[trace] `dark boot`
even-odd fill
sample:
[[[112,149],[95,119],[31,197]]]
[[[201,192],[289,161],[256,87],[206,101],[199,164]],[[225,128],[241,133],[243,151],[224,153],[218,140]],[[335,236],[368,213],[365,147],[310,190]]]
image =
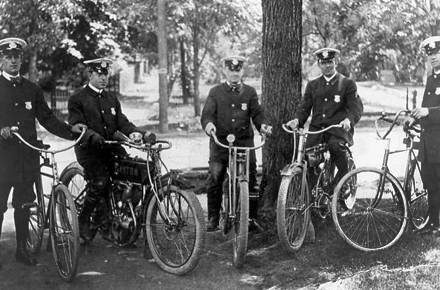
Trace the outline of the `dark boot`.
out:
[[[28,266],[34,266],[37,264],[37,260],[28,254],[26,246],[26,241],[17,241],[17,247],[15,255],[16,261],[24,264]]]
[[[208,214],[208,223],[206,231],[209,232],[218,231],[219,229],[219,214],[218,212],[216,213],[212,213]]]
[[[86,243],[90,242],[93,238],[91,231],[91,215],[94,209],[97,201],[86,196],[83,207],[78,219],[79,223],[80,236]]]
[[[14,211],[14,219],[16,231],[16,238],[17,246],[15,255],[16,261],[24,264],[28,266],[34,266],[37,264],[37,260],[28,254],[26,246],[26,242],[28,235],[29,229],[28,231],[28,226],[30,213],[28,208],[16,208]]]

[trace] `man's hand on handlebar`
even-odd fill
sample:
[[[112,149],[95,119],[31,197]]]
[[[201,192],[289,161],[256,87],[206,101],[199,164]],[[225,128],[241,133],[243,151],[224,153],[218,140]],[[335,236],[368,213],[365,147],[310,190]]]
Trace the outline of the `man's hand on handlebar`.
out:
[[[4,127],[0,129],[0,133],[1,137],[5,139],[12,138],[11,128],[9,127]]]
[[[404,130],[405,130],[412,127],[415,123],[416,125],[417,120],[414,118],[410,116],[411,117],[407,117],[404,121]]]
[[[211,122],[210,122],[206,125],[205,129],[205,133],[209,136],[211,136],[211,132],[213,131],[216,132],[216,128],[214,124]]]
[[[74,125],[73,125],[71,129],[71,132],[75,134],[80,134],[84,131],[87,130],[88,127],[84,124],[79,123]]]
[[[342,127],[343,130],[348,132],[349,131],[351,127],[351,123],[349,119],[347,118],[344,119],[344,120],[339,123]]]
[[[412,111],[410,115],[412,117],[416,119],[420,119],[420,118],[428,116],[429,112],[429,110],[428,108],[420,107],[422,108],[417,108]]]
[[[93,146],[98,147],[102,147],[104,145],[105,141],[105,140],[100,134],[96,133],[90,137],[90,141]]]
[[[260,133],[261,135],[270,136],[272,133],[272,126],[266,125],[267,124],[262,124],[260,129]]]
[[[293,130],[297,128],[299,124],[299,123],[298,119],[294,119],[289,121],[286,123],[287,124],[285,125]]]

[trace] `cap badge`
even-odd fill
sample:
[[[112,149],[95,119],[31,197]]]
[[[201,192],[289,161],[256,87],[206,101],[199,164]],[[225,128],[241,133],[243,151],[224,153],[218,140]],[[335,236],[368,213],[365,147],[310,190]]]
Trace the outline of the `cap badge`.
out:
[[[101,67],[104,68],[106,68],[107,67],[107,63],[103,61],[101,63]]]
[[[14,42],[10,42],[9,44],[9,48],[12,49],[13,49],[17,48],[17,44]]]
[[[322,56],[323,58],[327,58],[329,56],[329,52],[327,51],[323,51]]]

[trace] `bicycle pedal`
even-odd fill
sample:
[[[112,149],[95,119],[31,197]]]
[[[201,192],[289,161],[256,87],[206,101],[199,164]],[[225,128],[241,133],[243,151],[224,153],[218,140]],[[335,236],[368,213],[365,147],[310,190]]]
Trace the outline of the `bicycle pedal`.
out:
[[[33,202],[31,203],[25,203],[21,205],[22,209],[27,209],[31,208],[38,207],[38,203],[37,202]]]

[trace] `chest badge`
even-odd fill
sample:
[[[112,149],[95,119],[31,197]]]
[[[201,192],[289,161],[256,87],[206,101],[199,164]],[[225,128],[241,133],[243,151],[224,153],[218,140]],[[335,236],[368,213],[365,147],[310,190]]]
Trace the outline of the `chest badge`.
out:
[[[334,101],[337,103],[341,102],[340,101],[340,95],[335,95],[334,97]]]
[[[111,109],[111,113],[112,115],[116,115],[116,111],[115,108],[112,107]]]
[[[241,105],[241,109],[244,111],[246,111],[248,107],[247,108],[247,103],[242,103]]]
[[[436,95],[440,95],[440,87],[437,87],[435,93]]]
[[[32,103],[30,102],[25,102],[25,107],[27,110],[31,110],[32,108]]]

